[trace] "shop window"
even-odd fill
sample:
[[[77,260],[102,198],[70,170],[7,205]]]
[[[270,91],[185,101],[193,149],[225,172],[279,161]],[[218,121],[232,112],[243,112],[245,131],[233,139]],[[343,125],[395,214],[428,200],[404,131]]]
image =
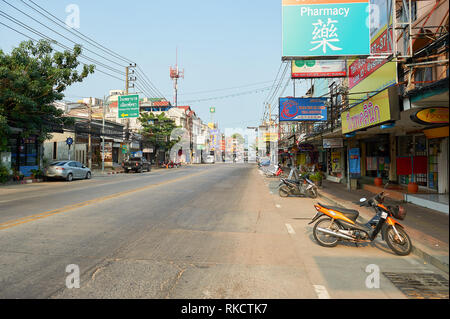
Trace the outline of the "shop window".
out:
[[[381,140],[376,142],[374,141],[368,141],[366,151],[366,176],[371,177],[377,177],[388,178],[389,174],[390,162],[389,146],[389,142]]]
[[[416,182],[419,186],[427,186],[428,179],[427,172],[428,168],[427,159],[427,140],[425,136],[422,135],[410,136],[404,136],[398,137],[397,150],[397,174],[399,177],[399,183],[406,185],[412,181]]]
[[[438,159],[440,150],[440,146],[441,140],[439,139],[431,139],[433,140],[429,140],[428,157],[428,187],[433,189],[438,190]]]

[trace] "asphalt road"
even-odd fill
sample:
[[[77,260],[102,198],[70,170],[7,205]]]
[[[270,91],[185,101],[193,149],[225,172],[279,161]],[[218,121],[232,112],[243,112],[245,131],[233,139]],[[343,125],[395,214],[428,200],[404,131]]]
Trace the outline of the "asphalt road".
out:
[[[374,264],[391,271],[431,273],[439,271],[413,257],[397,258],[380,244],[357,248],[349,244],[330,249],[318,246],[312,238],[311,229],[307,223],[314,214],[313,200],[293,198],[282,199],[270,193],[271,189],[252,164],[217,164],[194,166],[168,170],[159,170],[141,174],[116,175],[71,182],[52,182],[0,189],[0,298],[309,298],[406,298],[403,294],[386,279],[381,279],[381,287],[374,289],[366,287],[367,266]],[[68,289],[67,282],[77,267],[80,273],[80,287]]]

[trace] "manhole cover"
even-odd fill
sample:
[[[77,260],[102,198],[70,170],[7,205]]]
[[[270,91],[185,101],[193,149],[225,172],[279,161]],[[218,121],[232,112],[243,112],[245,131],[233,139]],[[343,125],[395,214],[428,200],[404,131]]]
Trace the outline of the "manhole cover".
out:
[[[437,274],[415,273],[401,273],[383,272],[384,275],[400,290],[410,299],[448,299],[449,295],[448,280],[441,275]]]

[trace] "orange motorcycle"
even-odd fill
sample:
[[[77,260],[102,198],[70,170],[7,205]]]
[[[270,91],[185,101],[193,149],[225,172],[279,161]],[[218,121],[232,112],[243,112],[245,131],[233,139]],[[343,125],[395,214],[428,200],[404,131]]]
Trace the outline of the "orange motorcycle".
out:
[[[410,239],[404,228],[396,219],[403,220],[406,215],[406,211],[402,206],[388,207],[383,205],[385,195],[384,191],[368,200],[365,198],[360,198],[360,206],[372,207],[377,214],[366,224],[361,224],[356,221],[359,215],[357,210],[348,209],[320,204],[314,205],[317,212],[309,224],[316,222],[313,229],[313,235],[315,239],[321,246],[328,247],[335,247],[341,239],[357,243],[360,242],[370,242],[374,240],[380,232],[389,247],[398,255],[404,256],[409,254],[412,248],[412,244]]]

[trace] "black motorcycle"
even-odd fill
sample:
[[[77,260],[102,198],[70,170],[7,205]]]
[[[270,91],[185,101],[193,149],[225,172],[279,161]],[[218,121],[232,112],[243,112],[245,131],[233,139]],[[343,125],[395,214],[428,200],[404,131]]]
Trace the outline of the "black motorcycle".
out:
[[[284,179],[279,180],[282,182],[279,185],[279,197],[287,197],[291,195],[304,196],[312,198],[318,198],[318,189],[316,185],[312,181],[305,177],[298,180]]]

